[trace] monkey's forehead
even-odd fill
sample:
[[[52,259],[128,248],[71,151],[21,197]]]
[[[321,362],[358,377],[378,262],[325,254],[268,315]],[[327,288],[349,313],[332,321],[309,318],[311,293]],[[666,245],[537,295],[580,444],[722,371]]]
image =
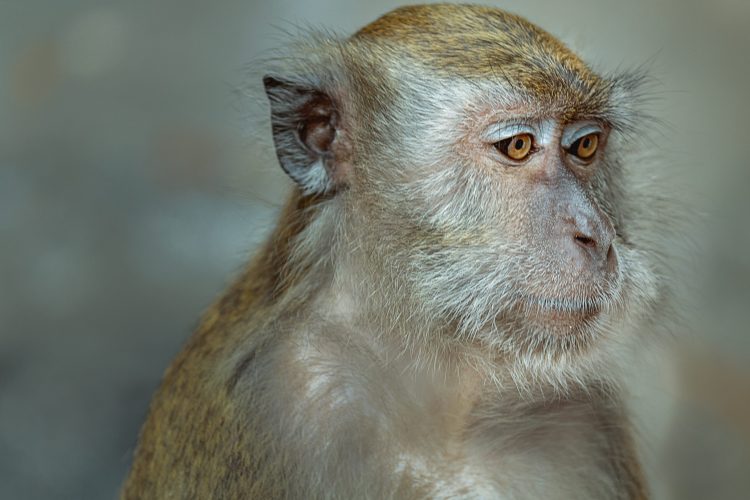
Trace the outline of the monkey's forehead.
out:
[[[559,98],[565,93],[588,100],[608,89],[608,83],[588,68],[586,64],[552,35],[522,18],[498,9],[482,6],[441,4],[412,6],[396,9],[363,28],[352,37],[352,41],[366,43],[374,48],[376,58],[380,46],[385,58],[396,54],[412,59],[440,76],[455,76],[507,82],[520,87],[537,97],[548,95]]]

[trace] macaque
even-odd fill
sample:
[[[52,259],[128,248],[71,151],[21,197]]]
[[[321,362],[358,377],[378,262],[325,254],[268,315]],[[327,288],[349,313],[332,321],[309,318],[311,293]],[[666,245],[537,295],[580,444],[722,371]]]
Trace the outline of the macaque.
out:
[[[438,4],[397,8],[347,38],[311,33],[269,69],[262,81],[270,104],[271,130],[279,165],[295,184],[273,233],[229,290],[206,314],[201,325],[168,370],[149,411],[121,498],[336,499],[372,498],[623,499],[648,499],[622,376],[667,310],[670,291],[653,205],[630,181],[626,150],[644,134],[640,71],[606,76],[595,72],[553,36],[518,16],[491,7]]]

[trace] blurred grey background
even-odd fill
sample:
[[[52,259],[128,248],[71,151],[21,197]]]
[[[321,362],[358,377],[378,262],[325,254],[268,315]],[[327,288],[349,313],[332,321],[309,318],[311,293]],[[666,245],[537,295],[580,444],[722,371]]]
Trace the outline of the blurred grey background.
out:
[[[199,316],[268,231],[289,183],[275,163],[267,130],[254,130],[246,115],[267,112],[262,105],[247,107],[232,90],[246,84],[257,91],[260,82],[244,82],[245,66],[279,43],[295,25],[328,26],[347,34],[402,2],[386,0],[168,1],[0,0],[0,499],[113,499],[125,474],[148,401],[165,367],[195,326]],[[662,420],[651,450],[659,497],[679,499],[750,499],[750,196],[750,125],[750,1],[744,0],[529,1],[507,0],[491,4],[517,12],[562,38],[599,69],[627,68],[649,61],[658,83],[652,111],[665,120],[664,132],[654,140],[684,200],[706,216],[692,236],[708,248],[698,261],[695,286],[701,291],[690,339],[675,346],[673,380],[642,406]]]

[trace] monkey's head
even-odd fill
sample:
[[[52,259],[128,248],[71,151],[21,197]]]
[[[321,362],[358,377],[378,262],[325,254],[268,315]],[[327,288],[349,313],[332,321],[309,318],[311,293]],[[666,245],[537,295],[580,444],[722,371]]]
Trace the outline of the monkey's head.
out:
[[[333,280],[344,289],[347,276],[366,304],[376,304],[386,328],[417,327],[419,341],[474,345],[527,366],[585,364],[612,345],[626,343],[614,327],[646,310],[658,294],[654,269],[629,226],[627,185],[617,148],[637,126],[637,76],[606,78],[595,73],[555,38],[519,17],[494,9],[475,6],[434,5],[401,8],[388,14],[343,41],[324,36],[302,46],[302,54],[285,61],[291,66],[263,79],[271,103],[273,135],[280,164],[305,194],[321,199],[310,227],[301,233],[297,244],[309,262],[334,263]]]

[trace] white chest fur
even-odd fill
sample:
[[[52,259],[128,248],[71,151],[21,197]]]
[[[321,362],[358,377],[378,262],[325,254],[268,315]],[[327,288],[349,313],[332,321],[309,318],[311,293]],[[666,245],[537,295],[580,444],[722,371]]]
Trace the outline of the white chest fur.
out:
[[[601,499],[617,497],[615,479],[608,461],[606,442],[591,420],[570,421],[570,415],[562,415],[568,419],[555,422],[528,422],[512,425],[499,419],[499,425],[484,427],[456,447],[456,452],[449,454],[398,453],[394,473],[414,482],[416,489],[425,492],[428,498],[547,499]]]
[[[336,355],[305,342],[297,346],[298,359],[306,368],[300,382],[294,429],[283,433],[302,433],[311,437],[305,447],[328,451],[338,456],[348,456],[351,449],[362,450],[357,460],[344,460],[335,473],[337,477],[347,476],[394,486],[386,489],[396,498],[451,498],[519,500],[526,499],[576,500],[617,498],[617,483],[609,460],[611,452],[597,407],[585,399],[531,402],[511,393],[504,396],[493,386],[472,381],[472,377],[464,377],[464,382],[436,385],[433,380],[415,382],[398,370],[382,371],[376,360],[361,360],[355,365],[342,365],[341,360],[358,358],[350,353]]]

